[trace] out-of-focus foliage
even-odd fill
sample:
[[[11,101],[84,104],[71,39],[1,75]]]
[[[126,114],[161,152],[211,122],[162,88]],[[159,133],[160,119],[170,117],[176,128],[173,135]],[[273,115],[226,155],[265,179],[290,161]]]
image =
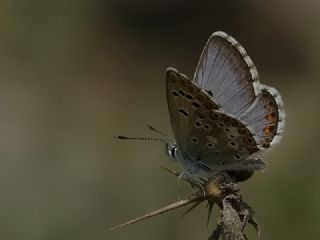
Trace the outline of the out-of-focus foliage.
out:
[[[161,143],[118,142],[113,139],[113,135],[146,136],[155,135],[144,127],[150,124],[171,133],[166,103],[164,71],[167,66],[174,66],[192,78],[201,51],[211,32],[222,30],[233,36],[245,47],[257,66],[262,82],[277,88],[284,97],[288,118],[283,142],[267,155],[268,167],[264,173],[258,173],[241,187],[246,200],[256,209],[256,216],[262,227],[261,239],[318,239],[320,216],[320,183],[318,148],[320,109],[319,67],[320,59],[319,1],[275,1],[199,1],[95,0],[88,1],[2,0],[0,4],[0,211],[0,239],[166,239],[206,239],[214,228],[216,218],[206,227],[206,210],[203,206],[181,219],[182,209],[118,231],[110,232],[109,227],[151,210],[175,201],[178,196],[185,197],[192,191],[186,186],[179,192],[177,179],[158,169],[157,164],[176,167],[165,155]],[[248,230],[249,239],[256,239],[254,229]]]

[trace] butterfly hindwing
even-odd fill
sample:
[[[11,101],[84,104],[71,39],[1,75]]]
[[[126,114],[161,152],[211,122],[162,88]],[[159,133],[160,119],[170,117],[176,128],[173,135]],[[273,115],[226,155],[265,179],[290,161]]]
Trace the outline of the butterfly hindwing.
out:
[[[258,145],[264,148],[268,148],[270,145],[279,141],[281,137],[283,131],[285,118],[285,113],[283,109],[283,102],[279,93],[276,89],[261,84],[261,93],[257,97],[251,107],[246,110],[240,118],[240,120],[249,126],[251,130],[254,134],[255,139]]]
[[[188,138],[188,142],[185,146],[196,146],[198,151],[194,151],[194,147],[188,147],[186,150],[187,154],[197,161],[211,169],[221,170],[226,169],[233,169],[234,166],[242,165],[247,159],[251,155],[259,150],[251,133],[240,121],[232,117],[220,110],[213,109],[206,112],[201,112],[194,117],[192,130]],[[192,148],[192,151],[187,151]]]

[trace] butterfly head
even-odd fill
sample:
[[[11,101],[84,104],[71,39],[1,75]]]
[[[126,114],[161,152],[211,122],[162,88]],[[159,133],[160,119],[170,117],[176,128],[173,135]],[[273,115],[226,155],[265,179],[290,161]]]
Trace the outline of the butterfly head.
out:
[[[178,153],[178,149],[176,144],[173,142],[167,142],[166,145],[166,152],[172,160],[177,160]]]

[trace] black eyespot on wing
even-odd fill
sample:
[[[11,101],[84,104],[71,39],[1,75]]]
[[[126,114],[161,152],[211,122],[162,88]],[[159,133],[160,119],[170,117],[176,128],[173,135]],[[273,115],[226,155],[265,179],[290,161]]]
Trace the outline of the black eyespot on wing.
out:
[[[172,95],[176,97],[178,97],[178,93],[174,90],[172,90]]]
[[[213,148],[214,146],[214,144],[210,142],[208,143],[207,144],[208,149],[209,148]]]
[[[205,123],[204,128],[206,131],[210,131],[212,128],[209,124],[206,124]]]
[[[185,96],[185,92],[181,90],[179,90],[179,92],[181,96]]]
[[[192,102],[192,106],[196,108],[200,108],[200,104],[196,102]]]
[[[236,160],[238,160],[242,157],[238,154],[234,154],[235,161]]]
[[[198,143],[198,139],[194,137],[190,140],[194,143]]]
[[[231,139],[236,139],[237,137],[235,135],[231,134],[227,136]]]
[[[218,118],[219,120],[220,114],[216,113],[214,113],[208,117],[213,121],[217,120]]]
[[[216,125],[219,127],[222,128],[226,125],[224,123],[220,122]]]
[[[190,116],[188,112],[187,111],[183,109],[179,109],[179,112],[185,116],[185,117],[189,117]]]
[[[192,96],[188,94],[184,96],[186,97],[186,98],[190,100],[192,100]]]
[[[196,120],[198,121],[195,121],[195,125],[196,127],[200,127],[202,125],[200,121]]]

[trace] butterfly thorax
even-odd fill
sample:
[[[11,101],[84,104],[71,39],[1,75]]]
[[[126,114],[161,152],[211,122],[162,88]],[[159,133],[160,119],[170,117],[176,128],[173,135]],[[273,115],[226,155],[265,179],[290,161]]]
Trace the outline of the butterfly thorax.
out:
[[[177,145],[174,143],[167,143],[166,146],[166,151],[169,156],[172,160],[177,161],[181,166],[183,172],[187,173],[196,177],[200,177],[201,176],[206,177],[210,176],[217,171],[208,167],[196,157],[192,156],[190,156],[181,149],[179,149]]]

